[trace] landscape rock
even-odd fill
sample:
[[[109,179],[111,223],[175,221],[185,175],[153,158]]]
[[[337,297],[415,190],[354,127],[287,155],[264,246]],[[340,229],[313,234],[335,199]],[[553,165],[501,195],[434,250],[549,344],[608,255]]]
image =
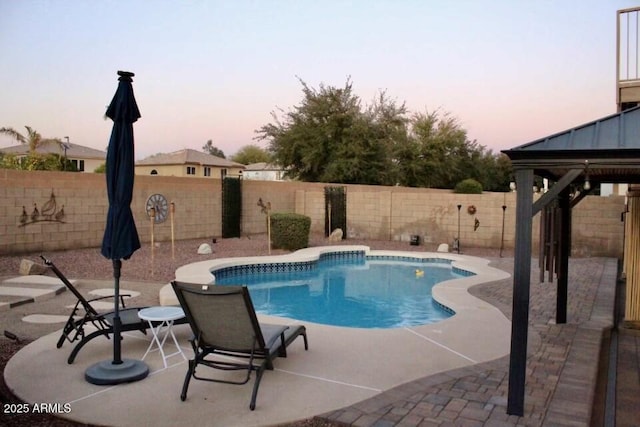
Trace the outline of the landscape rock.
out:
[[[437,249],[437,252],[449,252],[449,246],[447,243],[443,243],[439,245]]]
[[[338,242],[342,240],[343,236],[343,230],[340,228],[336,228],[336,229],[332,231],[328,238],[329,241],[332,242]]]
[[[27,259],[23,259],[20,264],[19,275],[39,275],[43,274],[47,271],[47,267],[44,265],[38,264],[32,261]]]
[[[212,249],[210,245],[206,243],[204,243],[200,245],[197,252],[199,254],[209,254],[213,253]]]

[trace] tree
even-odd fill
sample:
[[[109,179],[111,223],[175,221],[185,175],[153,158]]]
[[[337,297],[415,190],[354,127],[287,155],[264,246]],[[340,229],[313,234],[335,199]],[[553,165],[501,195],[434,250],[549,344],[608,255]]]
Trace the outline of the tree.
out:
[[[243,147],[234,155],[230,157],[232,161],[246,165],[254,163],[258,163],[262,162],[269,163],[272,161],[271,156],[268,151],[256,145],[251,144]]]
[[[481,171],[482,171],[480,180],[483,184],[483,186],[486,191],[500,192],[509,192],[510,190],[509,185],[512,180],[513,172],[511,161],[508,156],[502,153],[493,154],[490,150],[482,160]]]
[[[497,155],[475,141],[468,140],[466,131],[450,113],[432,112],[414,114],[411,119],[408,140],[405,144],[395,147],[395,163],[400,171],[398,183],[405,186],[453,189],[460,182],[467,179],[473,179],[479,182],[486,191],[508,191],[509,179],[511,172],[510,160],[505,155]]]
[[[367,114],[369,116],[373,134],[373,139],[377,142],[386,158],[382,166],[382,170],[376,171],[381,179],[380,183],[390,185],[396,185],[399,181],[401,172],[398,166],[398,160],[395,155],[400,149],[408,147],[409,143],[408,136],[408,128],[409,120],[407,115],[408,113],[405,103],[398,104],[387,96],[385,91],[381,91],[377,95],[372,104],[368,109]]]
[[[335,183],[375,184],[452,189],[460,182],[469,178],[477,180],[488,191],[508,191],[510,163],[478,143],[467,138],[467,132],[450,113],[438,111],[414,114],[409,117],[405,104],[396,102],[381,91],[369,106],[364,106],[354,93],[350,79],[340,88],[320,84],[318,89],[312,88],[299,78],[303,91],[303,101],[289,111],[272,112],[273,121],[257,130],[257,139],[267,141],[274,160],[288,171],[287,176],[305,181]]]
[[[35,153],[40,145],[51,142],[53,142],[59,145],[62,150],[63,144],[61,140],[57,138],[53,138],[43,139],[40,134],[29,126],[24,126],[27,130],[27,135],[25,136],[21,134],[12,128],[8,127],[0,128],[0,133],[8,136],[16,140],[22,144],[29,144],[29,153]]]
[[[462,176],[468,173],[469,158],[475,147],[466,139],[466,131],[462,128],[454,117],[447,113],[442,114],[436,111],[429,113],[418,113],[413,115],[410,121],[410,128],[406,143],[396,147],[395,153],[396,163],[399,170],[399,184],[414,187],[453,188],[457,182],[471,176]]]
[[[51,153],[46,155],[41,155],[37,153],[30,153],[25,156],[21,156],[19,157],[14,154],[7,154],[0,157],[0,168],[7,169],[23,170],[32,171],[37,170],[60,171],[64,170],[66,171],[77,172],[76,166],[70,161],[55,153]]]
[[[263,126],[257,132],[259,140],[267,140],[275,161],[287,169],[287,176],[305,181],[319,182],[371,184],[391,184],[391,159],[389,153],[397,123],[401,123],[404,106],[398,107],[381,93],[377,104],[363,110],[359,97],[354,94],[350,79],[340,88],[320,84],[318,89],[312,88],[300,79],[304,97],[300,105],[285,113],[281,111],[283,118],[272,112],[273,122]]]
[[[226,158],[224,152],[218,148],[214,146],[213,145],[212,140],[208,140],[206,144],[202,147],[203,151],[209,154],[222,158]]]
[[[23,144],[29,144],[29,153],[25,156],[7,155],[2,158],[0,164],[2,168],[25,170],[54,170],[77,171],[75,165],[62,155],[64,148],[63,142],[58,138],[44,138],[36,131],[29,126],[25,126],[28,134],[24,135],[11,128],[6,127],[0,128],[0,134],[5,134]],[[58,146],[60,150],[60,154],[50,154],[42,155],[37,152],[38,148],[48,144],[54,144]]]

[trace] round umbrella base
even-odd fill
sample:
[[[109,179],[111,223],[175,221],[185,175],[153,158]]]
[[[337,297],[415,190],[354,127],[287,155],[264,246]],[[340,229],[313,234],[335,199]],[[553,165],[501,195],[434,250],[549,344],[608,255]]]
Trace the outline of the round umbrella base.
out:
[[[110,360],[99,362],[89,367],[85,372],[85,379],[92,384],[101,385],[113,385],[122,383],[138,381],[145,378],[149,372],[148,366],[143,361],[128,359],[123,359],[121,364],[115,364]]]

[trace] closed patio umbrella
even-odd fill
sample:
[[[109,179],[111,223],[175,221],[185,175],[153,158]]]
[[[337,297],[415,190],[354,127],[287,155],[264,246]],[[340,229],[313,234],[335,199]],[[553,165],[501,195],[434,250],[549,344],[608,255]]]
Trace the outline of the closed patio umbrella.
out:
[[[149,371],[147,365],[141,361],[121,358],[121,320],[119,314],[119,283],[121,274],[122,260],[127,260],[141,245],[130,206],[132,199],[134,179],[134,145],[133,124],[140,116],[133,92],[132,83],[133,72],[118,71],[119,81],[117,90],[105,115],[113,120],[113,126],[107,153],[106,170],[107,189],[109,205],[101,252],[105,258],[112,260],[114,273],[114,307],[113,360],[102,361],[91,366],[85,371],[85,377],[89,383],[105,385],[135,381],[145,378]]]

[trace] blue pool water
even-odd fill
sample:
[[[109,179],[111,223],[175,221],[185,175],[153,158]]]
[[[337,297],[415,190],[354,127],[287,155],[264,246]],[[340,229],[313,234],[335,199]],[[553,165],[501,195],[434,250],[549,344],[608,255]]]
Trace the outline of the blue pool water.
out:
[[[432,287],[439,282],[468,275],[465,271],[452,269],[449,261],[435,259],[431,261],[404,257],[367,257],[363,254],[352,254],[337,253],[321,257],[318,261],[298,263],[268,264],[229,267],[213,272],[218,285],[247,285],[256,311],[260,313],[337,326],[367,328],[395,328],[433,323],[450,317],[453,313],[433,301],[431,293]]]

